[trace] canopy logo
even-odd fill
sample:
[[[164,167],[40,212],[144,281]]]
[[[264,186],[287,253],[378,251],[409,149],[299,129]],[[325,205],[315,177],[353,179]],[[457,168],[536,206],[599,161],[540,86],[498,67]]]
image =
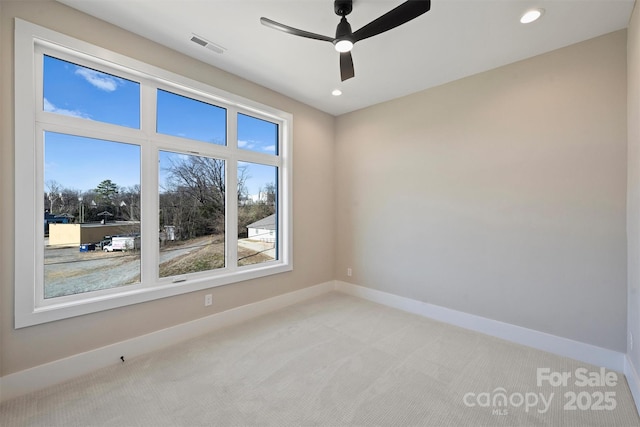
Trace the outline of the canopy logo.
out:
[[[542,414],[547,412],[554,397],[554,393],[550,393],[547,399],[543,393],[530,392],[522,393],[516,392],[508,394],[506,389],[499,387],[490,392],[475,393],[471,392],[465,394],[463,398],[464,404],[469,407],[493,408],[493,415],[507,415],[510,408],[517,408],[524,407],[526,413],[533,409],[537,409],[537,412]]]

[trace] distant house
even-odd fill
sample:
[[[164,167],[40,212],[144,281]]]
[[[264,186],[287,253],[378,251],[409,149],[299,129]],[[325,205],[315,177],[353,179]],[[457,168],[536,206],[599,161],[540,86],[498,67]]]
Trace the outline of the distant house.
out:
[[[266,242],[275,242],[276,236],[276,214],[271,215],[266,217],[251,224],[247,225],[248,233],[248,238],[251,239],[258,240]]]

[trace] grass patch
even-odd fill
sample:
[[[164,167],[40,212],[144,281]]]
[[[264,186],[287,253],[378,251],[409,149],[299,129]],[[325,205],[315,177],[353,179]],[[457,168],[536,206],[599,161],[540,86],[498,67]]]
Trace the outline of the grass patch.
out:
[[[159,269],[160,277],[165,277],[174,276],[203,271],[213,270],[225,267],[224,250],[224,238],[208,238],[193,239],[186,241],[164,248],[164,250],[177,250],[188,249],[188,252],[160,264]],[[256,264],[272,260],[272,258],[262,253],[257,253],[250,249],[238,247],[239,266]]]

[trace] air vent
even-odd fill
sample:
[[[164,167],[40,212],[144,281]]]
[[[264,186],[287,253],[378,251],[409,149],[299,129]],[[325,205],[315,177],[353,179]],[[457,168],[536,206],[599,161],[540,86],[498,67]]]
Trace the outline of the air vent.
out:
[[[193,34],[192,35],[191,41],[192,41],[197,44],[215,52],[219,54],[223,54],[226,49],[223,47],[209,41],[197,35]]]
[[[208,44],[206,41],[199,38],[195,36],[193,36],[190,40],[204,47]]]

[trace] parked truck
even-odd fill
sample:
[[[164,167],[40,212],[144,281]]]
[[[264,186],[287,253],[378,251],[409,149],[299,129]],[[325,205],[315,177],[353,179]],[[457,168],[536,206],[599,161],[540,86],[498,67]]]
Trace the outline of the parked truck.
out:
[[[121,251],[136,250],[140,249],[140,235],[124,235],[122,236],[112,236],[111,243],[103,247],[103,250],[106,252]]]

